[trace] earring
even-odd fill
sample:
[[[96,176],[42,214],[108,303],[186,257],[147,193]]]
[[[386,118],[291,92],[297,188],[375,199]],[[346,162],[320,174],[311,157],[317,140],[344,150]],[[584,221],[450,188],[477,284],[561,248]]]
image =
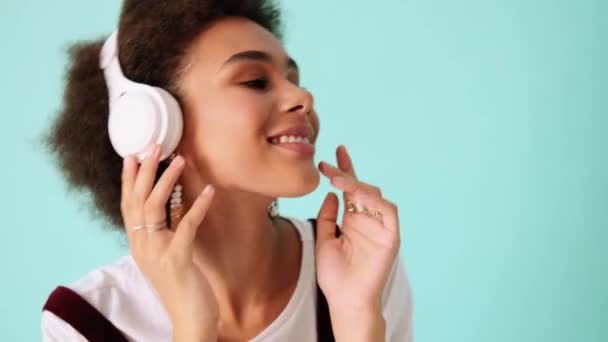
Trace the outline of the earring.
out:
[[[268,214],[271,219],[273,219],[279,216],[278,201],[278,199],[275,199],[268,207]]]
[[[170,199],[170,220],[171,230],[175,230],[179,224],[184,214],[184,211],[182,201],[182,184],[176,183],[172,191]],[[176,152],[169,157],[169,161],[171,161],[177,156]]]
[[[173,189],[171,194],[170,207],[170,214],[171,228],[172,230],[176,229],[180,222],[183,216],[182,193],[182,187],[180,184],[176,184]]]

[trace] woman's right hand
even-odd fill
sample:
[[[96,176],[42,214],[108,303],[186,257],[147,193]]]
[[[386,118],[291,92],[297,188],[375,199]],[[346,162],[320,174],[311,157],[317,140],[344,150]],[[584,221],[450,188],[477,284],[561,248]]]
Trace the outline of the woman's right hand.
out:
[[[127,156],[124,160],[122,180],[121,210],[127,233],[132,256],[138,266],[152,284],[158,295],[172,322],[174,339],[215,341],[217,337],[217,324],[219,317],[218,305],[207,279],[193,261],[193,243],[198,227],[204,218],[212,199],[214,190],[209,184],[194,202],[189,210],[183,217],[175,231],[165,229],[150,231],[144,229],[134,230],[130,227],[162,222],[166,220],[165,206],[184,167],[184,159],[180,156],[176,157],[160,178],[157,184],[153,187],[159,162],[160,148],[155,144],[152,154],[139,165],[135,156]]]

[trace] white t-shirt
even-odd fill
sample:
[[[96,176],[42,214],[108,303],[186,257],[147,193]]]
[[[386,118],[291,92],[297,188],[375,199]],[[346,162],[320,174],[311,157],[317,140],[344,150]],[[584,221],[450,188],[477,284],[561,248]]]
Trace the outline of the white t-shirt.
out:
[[[98,310],[132,341],[172,341],[172,328],[170,320],[151,285],[129,255],[123,257],[116,262],[94,270],[69,286]],[[316,342],[316,283],[314,239],[311,222],[285,217],[291,221],[298,230],[302,243],[301,269],[295,290],[285,308],[274,321],[249,342]],[[410,287],[401,258],[397,257],[390,274],[382,297],[383,313],[386,323],[386,341],[393,342],[412,341],[412,299]],[[42,311],[42,333],[44,341],[86,341],[86,339],[67,323],[49,311]]]

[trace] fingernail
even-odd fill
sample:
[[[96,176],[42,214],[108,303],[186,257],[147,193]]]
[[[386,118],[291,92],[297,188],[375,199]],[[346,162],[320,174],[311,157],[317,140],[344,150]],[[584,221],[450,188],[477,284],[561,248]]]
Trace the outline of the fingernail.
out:
[[[212,185],[210,184],[208,184],[204,189],[201,194],[202,195],[207,195],[212,193],[213,191],[214,190]]]
[[[133,166],[130,156],[127,156],[123,158],[123,168],[125,169],[129,169]]]
[[[153,158],[156,154],[156,150],[157,146],[158,145],[154,144],[150,146],[149,146],[146,151],[143,157],[143,160],[148,160],[146,159]]]
[[[177,167],[181,166],[183,164],[184,160],[182,156],[179,155],[175,157],[171,163],[172,166]]]

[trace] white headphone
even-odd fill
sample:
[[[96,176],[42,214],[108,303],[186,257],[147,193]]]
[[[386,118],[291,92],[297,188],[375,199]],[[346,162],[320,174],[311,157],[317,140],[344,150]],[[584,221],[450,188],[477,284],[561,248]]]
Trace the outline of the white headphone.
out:
[[[118,57],[117,31],[115,31],[103,45],[100,55],[100,67],[104,72],[109,95],[109,113],[108,126],[110,141],[116,152],[124,158],[128,155],[136,154],[140,162],[146,158],[148,149],[152,144],[157,143],[161,145],[161,152],[160,161],[168,158],[175,150],[182,136],[183,122],[182,112],[178,102],[171,94],[161,88],[135,82],[128,79],[123,74]]]

